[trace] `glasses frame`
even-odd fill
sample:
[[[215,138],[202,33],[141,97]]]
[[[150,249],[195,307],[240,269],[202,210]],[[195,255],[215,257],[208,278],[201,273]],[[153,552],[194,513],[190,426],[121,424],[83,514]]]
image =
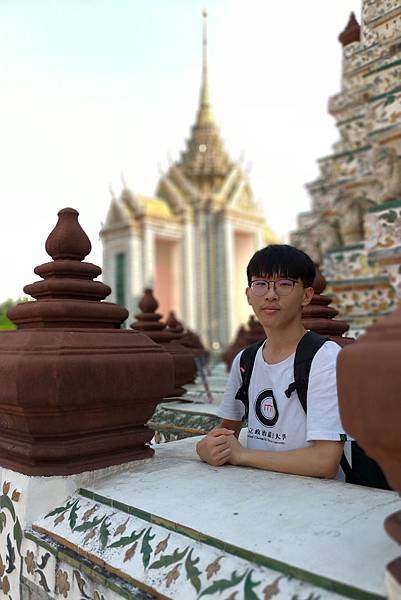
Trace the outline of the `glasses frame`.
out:
[[[279,296],[286,296],[290,295],[293,291],[296,284],[301,282],[292,278],[284,277],[275,280],[271,280],[257,279],[250,283],[249,287],[252,293],[256,296],[260,297],[264,295],[270,291],[270,284],[273,284],[273,289],[275,293]],[[278,292],[277,285],[279,281],[291,281],[293,285],[291,289],[288,293],[283,294]],[[258,282],[262,282],[267,284],[267,290],[260,294],[256,292],[252,286]]]

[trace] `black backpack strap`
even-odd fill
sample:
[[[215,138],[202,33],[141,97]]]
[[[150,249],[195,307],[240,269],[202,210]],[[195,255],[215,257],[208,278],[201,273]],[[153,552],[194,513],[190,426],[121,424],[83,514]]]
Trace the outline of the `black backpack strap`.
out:
[[[296,390],[303,409],[307,414],[307,395],[310,370],[313,359],[319,349],[323,346],[326,341],[330,341],[329,337],[321,335],[309,330],[301,339],[297,347],[294,362],[294,382],[290,384],[285,393],[288,398]],[[353,478],[352,469],[343,451],[340,463],[342,468],[347,482],[353,482]]]
[[[344,473],[346,483],[354,483],[354,479],[351,466],[350,465],[345,455],[345,452],[343,452],[341,458],[340,465]]]
[[[245,409],[245,413],[243,420],[247,420],[249,409],[249,400],[248,391],[252,372],[257,351],[262,346],[266,339],[262,339],[244,349],[240,357],[240,372],[242,380],[242,385],[238,390],[235,397],[243,402]]]
[[[290,398],[291,394],[296,390],[303,409],[307,413],[307,394],[310,370],[313,359],[317,352],[323,345],[326,341],[330,341],[329,337],[320,335],[312,331],[307,331],[298,344],[295,355],[294,364],[294,382],[290,384],[285,392],[286,396]]]

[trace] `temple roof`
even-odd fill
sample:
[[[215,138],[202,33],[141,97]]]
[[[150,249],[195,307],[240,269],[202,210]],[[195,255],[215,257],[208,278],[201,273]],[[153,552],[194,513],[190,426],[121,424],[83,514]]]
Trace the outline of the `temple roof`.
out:
[[[134,194],[129,188],[124,187],[121,193],[120,198],[121,201],[130,212],[133,217],[142,216],[149,216],[161,218],[167,218],[172,216],[172,211],[167,202],[160,198]]]

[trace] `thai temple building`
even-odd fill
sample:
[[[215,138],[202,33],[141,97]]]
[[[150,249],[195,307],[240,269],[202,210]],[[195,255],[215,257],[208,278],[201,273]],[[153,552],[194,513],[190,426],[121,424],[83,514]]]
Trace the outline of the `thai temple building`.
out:
[[[208,82],[206,13],[204,13],[202,82],[196,119],[182,156],[160,177],[154,198],[137,195],[125,186],[118,197],[112,197],[106,220],[100,234],[104,250],[103,267],[104,279],[113,289],[112,300],[126,307],[132,321],[145,288],[153,288],[160,305],[160,311],[164,316],[172,309],[188,327],[197,330],[206,345],[217,351],[231,339],[238,325],[248,319],[249,311],[244,292],[246,285],[245,269],[250,257],[256,250],[275,238],[267,226],[261,207],[254,198],[248,177],[239,163],[232,160],[226,151],[210,104]]]
[[[401,0],[363,0],[362,5],[362,17],[360,25],[353,14],[339,38],[343,48],[343,62],[341,90],[329,99],[329,111],[336,121],[340,139],[333,145],[333,153],[318,160],[320,176],[307,185],[312,201],[310,211],[298,215],[297,230],[291,234],[291,242],[309,253],[321,266],[341,317],[351,324],[349,335],[359,335],[369,325],[394,308],[396,294],[401,285],[401,88]]]

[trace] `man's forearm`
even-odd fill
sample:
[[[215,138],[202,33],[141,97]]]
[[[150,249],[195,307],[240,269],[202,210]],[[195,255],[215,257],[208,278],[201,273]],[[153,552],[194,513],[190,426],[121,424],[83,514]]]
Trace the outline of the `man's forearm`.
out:
[[[342,449],[342,444],[337,442],[329,443],[326,447],[320,443],[306,448],[286,451],[276,452],[243,448],[236,463],[242,466],[252,467],[289,474],[329,478],[335,477],[341,457]],[[334,443],[336,447],[331,446]]]

